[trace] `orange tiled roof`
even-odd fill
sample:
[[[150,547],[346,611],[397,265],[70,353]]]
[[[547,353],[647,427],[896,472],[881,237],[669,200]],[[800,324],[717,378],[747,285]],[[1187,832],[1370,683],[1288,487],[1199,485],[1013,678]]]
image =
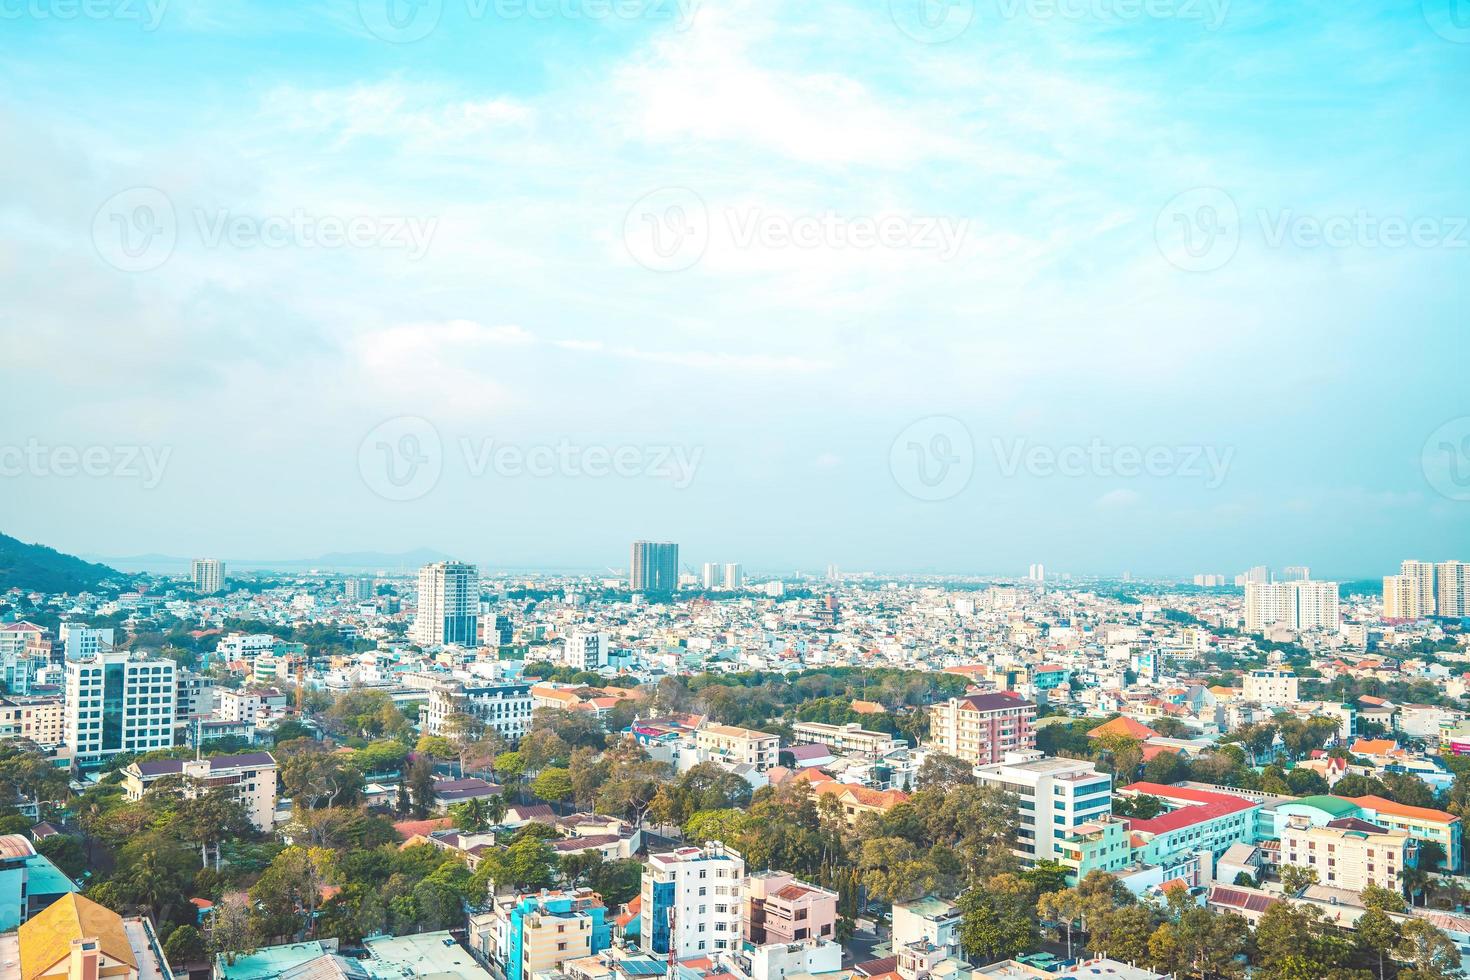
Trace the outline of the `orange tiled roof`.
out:
[[[1406,805],[1376,795],[1367,795],[1349,799],[1360,807],[1382,813],[1408,818],[1437,823],[1451,823],[1459,820],[1459,817],[1441,810]]]
[[[1139,739],[1159,737],[1159,733],[1145,725],[1130,718],[1120,716],[1095,728],[1088,732],[1088,737],[1097,738],[1110,735],[1121,735]]]

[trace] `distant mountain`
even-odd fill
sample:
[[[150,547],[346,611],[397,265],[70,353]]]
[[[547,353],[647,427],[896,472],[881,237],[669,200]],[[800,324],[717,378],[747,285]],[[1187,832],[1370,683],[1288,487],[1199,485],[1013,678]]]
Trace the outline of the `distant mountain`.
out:
[[[14,587],[46,593],[77,592],[91,590],[104,580],[125,580],[128,576],[106,565],[91,563],[42,545],[25,543],[0,533],[0,592]]]

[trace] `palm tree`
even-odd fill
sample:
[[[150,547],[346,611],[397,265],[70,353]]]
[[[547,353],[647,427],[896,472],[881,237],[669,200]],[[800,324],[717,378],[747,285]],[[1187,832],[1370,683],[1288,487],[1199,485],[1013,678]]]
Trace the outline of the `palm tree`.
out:
[[[504,821],[508,809],[508,805],[503,793],[491,796],[486,803],[486,817],[490,825],[497,826]]]
[[[1401,881],[1409,896],[1412,905],[1415,896],[1421,895],[1430,881],[1430,876],[1420,868],[1414,867],[1405,867],[1400,874]]]

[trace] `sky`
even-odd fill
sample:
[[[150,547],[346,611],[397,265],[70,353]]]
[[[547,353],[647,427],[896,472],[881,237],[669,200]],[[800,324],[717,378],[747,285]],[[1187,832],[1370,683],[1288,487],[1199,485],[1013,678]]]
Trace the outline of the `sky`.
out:
[[[1032,561],[1075,574],[1230,575],[1252,565],[1310,565],[1321,578],[1389,574],[1403,558],[1470,559],[1470,167],[1470,5],[1464,0],[1291,3],[1232,0],[308,0],[0,0],[0,531],[88,556],[168,555],[263,559],[429,548],[495,567],[625,568],[633,538],[679,541],[683,562],[740,561],[750,570],[816,568],[1016,575]]]

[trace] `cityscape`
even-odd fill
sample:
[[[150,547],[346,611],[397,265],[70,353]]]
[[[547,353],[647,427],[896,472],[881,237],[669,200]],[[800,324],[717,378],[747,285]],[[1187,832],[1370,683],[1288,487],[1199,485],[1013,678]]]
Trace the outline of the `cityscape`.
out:
[[[227,559],[196,558],[182,574],[128,574],[6,537],[4,566],[57,584],[0,593],[0,830],[0,967],[28,977],[492,977],[498,980],[906,980],[1290,976],[1302,968],[1336,975],[1457,977],[1470,958],[1463,820],[1470,812],[1470,561],[1406,559],[1376,582],[1319,581],[1307,565],[1200,574],[1186,581],[1078,580],[1033,563],[1015,577],[887,577],[829,566],[822,575],[747,575],[742,561],[691,561],[676,541],[633,541],[624,568],[596,576],[499,574],[456,559],[367,572],[235,570]]]
[[[1470,980],[1470,203],[1470,0],[0,0],[0,352],[0,980]]]

